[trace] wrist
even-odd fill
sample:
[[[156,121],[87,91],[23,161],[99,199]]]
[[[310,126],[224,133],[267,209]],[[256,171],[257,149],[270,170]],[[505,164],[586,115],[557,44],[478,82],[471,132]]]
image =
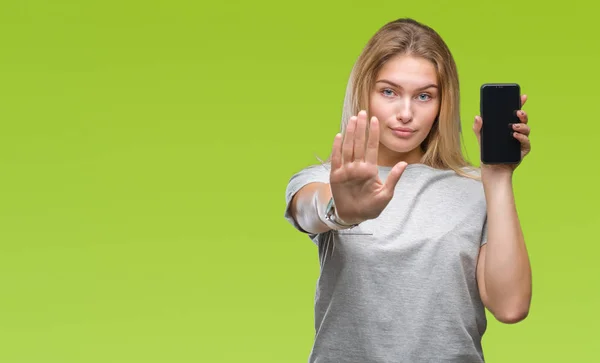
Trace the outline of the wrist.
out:
[[[327,206],[326,206],[323,218],[324,222],[333,229],[337,230],[354,228],[360,223],[359,221],[347,220],[344,219],[339,216],[333,197],[331,197],[328,202]]]
[[[512,178],[512,174],[504,173],[490,173],[482,177],[483,187],[488,208],[490,208],[495,205],[500,201],[508,200],[514,197]]]
[[[511,183],[514,172],[512,168],[501,165],[481,165],[481,175],[483,183],[494,183],[492,184],[501,183]]]

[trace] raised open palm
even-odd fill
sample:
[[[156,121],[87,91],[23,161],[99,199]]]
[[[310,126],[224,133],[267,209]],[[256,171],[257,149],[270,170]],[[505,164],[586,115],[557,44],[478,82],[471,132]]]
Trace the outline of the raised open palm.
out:
[[[357,116],[353,116],[349,121],[343,139],[341,134],[337,134],[334,140],[331,161],[330,184],[338,216],[345,222],[353,224],[378,217],[392,199],[395,187],[407,165],[404,161],[395,165],[388,176],[384,184],[379,177],[377,162],[379,143],[379,121],[373,116],[367,129],[367,115],[365,111],[361,111]]]

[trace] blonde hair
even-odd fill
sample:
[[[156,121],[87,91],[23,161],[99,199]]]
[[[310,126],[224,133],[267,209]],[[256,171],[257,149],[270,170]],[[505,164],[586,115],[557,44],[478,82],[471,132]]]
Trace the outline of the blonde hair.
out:
[[[341,130],[343,134],[350,118],[361,110],[366,110],[369,115],[369,97],[374,86],[375,78],[382,67],[389,59],[399,55],[407,55],[419,57],[426,59],[433,63],[437,72],[441,98],[439,114],[428,135],[421,146],[424,152],[421,162],[431,167],[441,169],[452,169],[461,176],[479,178],[466,170],[474,168],[464,157],[461,148],[461,134],[459,100],[459,87],[458,74],[455,62],[451,53],[443,39],[433,29],[410,18],[402,18],[388,23],[378,30],[368,42],[354,65],[347,85],[342,114]]]

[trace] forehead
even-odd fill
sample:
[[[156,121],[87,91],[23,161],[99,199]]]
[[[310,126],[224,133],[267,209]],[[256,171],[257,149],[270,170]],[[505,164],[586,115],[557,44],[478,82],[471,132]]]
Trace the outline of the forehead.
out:
[[[376,81],[384,79],[403,86],[414,86],[418,87],[429,83],[437,84],[437,74],[436,69],[433,63],[425,58],[403,55],[394,57],[387,61],[379,71],[377,75]]]

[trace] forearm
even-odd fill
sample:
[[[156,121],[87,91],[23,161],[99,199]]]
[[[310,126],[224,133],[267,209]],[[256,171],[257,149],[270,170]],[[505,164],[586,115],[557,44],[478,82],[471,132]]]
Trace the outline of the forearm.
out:
[[[323,216],[328,203],[332,195],[329,184],[323,183],[312,183],[303,187],[294,197],[291,204],[291,212],[293,217],[302,229],[310,233],[322,233],[332,229],[324,223],[321,216]]]
[[[484,184],[487,206],[488,240],[486,250],[484,276],[489,308],[495,315],[503,315],[507,321],[522,320],[528,313],[531,297],[531,272],[529,258],[516,208],[511,173],[506,173],[489,179]]]

